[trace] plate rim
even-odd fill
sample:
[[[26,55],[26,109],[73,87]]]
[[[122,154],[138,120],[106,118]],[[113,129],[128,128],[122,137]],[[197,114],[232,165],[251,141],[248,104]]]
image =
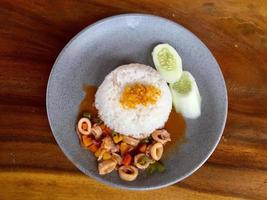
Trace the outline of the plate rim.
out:
[[[71,161],[73,165],[86,175],[96,180],[101,183],[114,187],[129,190],[139,190],[139,191],[159,189],[172,185],[190,176],[203,166],[203,165],[210,157],[215,150],[219,143],[224,131],[227,119],[228,113],[228,97],[227,88],[224,77],[219,64],[214,56],[210,50],[205,44],[202,40],[189,30],[183,26],[169,19],[159,16],[150,14],[140,13],[126,13],[124,14],[114,15],[99,20],[85,27],[80,31],[73,36],[60,52],[57,57],[51,69],[47,83],[46,94],[46,111],[49,124],[52,133],[55,139],[57,144],[66,157]],[[106,22],[120,18],[126,18],[128,17],[147,17],[161,20],[175,25],[184,30],[189,34],[199,41],[208,51],[208,52],[215,63],[221,79],[222,84],[222,88],[224,92],[225,99],[224,106],[225,108],[224,113],[224,117],[221,125],[219,129],[220,133],[216,141],[209,152],[201,162],[197,165],[190,171],[184,175],[178,178],[175,178],[167,183],[153,186],[144,187],[140,187],[124,185],[111,182],[103,178],[96,176],[92,173],[86,173],[85,168],[73,161],[72,157],[65,152],[64,148],[61,147],[61,143],[56,136],[55,131],[52,125],[52,121],[49,112],[49,92],[51,87],[51,83],[52,77],[54,73],[55,67],[68,47],[81,35],[89,29]]]

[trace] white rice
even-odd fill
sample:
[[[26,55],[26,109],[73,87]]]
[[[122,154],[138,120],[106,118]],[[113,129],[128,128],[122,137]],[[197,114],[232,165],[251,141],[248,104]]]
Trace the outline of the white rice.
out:
[[[162,79],[159,73],[154,69],[152,67],[140,64],[130,64],[118,67],[105,77],[105,79],[96,92],[95,105],[98,110],[99,115],[106,125],[117,132],[137,138],[142,138],[147,136],[155,130],[163,127],[169,116],[172,106],[172,97],[166,81]],[[137,83],[149,84],[154,86],[161,90],[161,94],[156,104],[145,106],[139,105],[134,109],[123,108],[120,103],[120,98],[124,87],[128,84]]]

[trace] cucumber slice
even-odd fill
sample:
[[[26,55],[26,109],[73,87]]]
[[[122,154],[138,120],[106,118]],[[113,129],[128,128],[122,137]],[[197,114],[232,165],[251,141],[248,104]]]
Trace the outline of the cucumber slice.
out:
[[[170,89],[172,94],[173,100],[173,104],[175,108],[176,112],[181,112],[184,117],[193,119],[199,117],[201,114],[201,98],[198,87],[194,78],[190,72],[184,71],[183,71],[182,75],[179,81],[178,81],[174,83],[170,84]]]
[[[173,47],[168,44],[160,44],[155,47],[154,48],[152,54],[154,64],[156,68],[163,78],[164,79],[169,83],[173,83],[179,80],[181,76],[182,72],[182,62],[181,58]]]

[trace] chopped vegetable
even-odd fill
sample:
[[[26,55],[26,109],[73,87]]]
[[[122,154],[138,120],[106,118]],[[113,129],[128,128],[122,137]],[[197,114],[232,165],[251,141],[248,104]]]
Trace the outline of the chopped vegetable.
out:
[[[106,135],[106,136],[111,134],[112,130],[109,128],[108,128],[103,122],[100,126],[102,130],[104,135]]]
[[[156,169],[155,165],[151,164],[148,168],[149,169],[147,169],[149,174],[153,174],[156,170]]]
[[[112,132],[112,128],[111,130],[110,128],[106,126],[105,132],[109,134]]]
[[[122,155],[127,152],[129,148],[128,144],[127,144],[123,142],[121,143],[120,144],[120,149],[121,155]]]
[[[117,134],[113,129],[111,133],[112,137],[115,137]]]
[[[111,154],[109,152],[105,152],[103,155],[103,160],[107,160],[111,159]]]
[[[91,144],[88,148],[91,152],[95,153],[98,149],[98,146],[95,144]]]
[[[141,145],[138,150],[139,150],[139,152],[145,153],[147,146],[147,144],[143,143],[145,144],[141,144]]]
[[[83,117],[85,117],[89,119],[91,118],[91,113],[89,112],[83,112]]]
[[[139,163],[142,165],[144,165],[149,162],[150,162],[150,161],[149,157],[148,157],[144,155],[145,156],[142,156],[138,162]]]
[[[165,167],[162,163],[158,162],[155,162],[156,167],[157,171],[161,173],[161,172],[165,171]]]
[[[97,159],[100,155],[102,151],[101,147],[100,149],[99,147],[95,153],[95,157],[97,157]]]
[[[146,143],[146,144],[151,142],[152,141],[152,137],[150,136],[148,137],[147,137],[141,140],[141,143]]]
[[[156,163],[151,164],[148,169],[148,172],[151,174],[155,172],[160,172],[160,173],[164,171],[165,171],[165,167],[162,163],[158,162],[154,162]]]
[[[151,159],[143,153],[140,153],[134,156],[134,164],[138,169],[142,169],[143,170],[147,168],[148,168],[151,163]]]
[[[94,139],[92,139],[93,144],[95,144],[98,148],[100,145],[101,143],[102,142]]]
[[[103,123],[100,125],[99,125],[103,132],[106,128],[106,125]]]
[[[94,118],[93,117],[92,122],[98,124],[102,124],[104,122],[99,118]]]
[[[116,144],[122,141],[123,140],[123,136],[119,134],[118,134],[114,136],[113,139],[114,143],[116,143]]]
[[[124,155],[122,162],[123,165],[127,166],[131,164],[132,160],[132,156],[128,153]]]
[[[82,135],[82,141],[85,147],[86,146],[87,147],[91,145],[93,142],[92,138],[91,138],[87,136]]]

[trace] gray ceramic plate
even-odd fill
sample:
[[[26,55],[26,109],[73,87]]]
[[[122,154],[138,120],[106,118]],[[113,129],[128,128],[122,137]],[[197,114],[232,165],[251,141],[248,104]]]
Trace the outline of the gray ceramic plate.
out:
[[[50,125],[56,141],[66,155],[73,163],[78,168],[84,173],[100,181],[109,185],[128,189],[143,190],[161,188],[175,183],[189,176],[205,162],[214,150],[219,141],[223,131],[227,114],[227,94],[224,80],[218,64],[208,49],[198,38],[185,28],[169,20],[155,16],[139,14],[127,14],[106,18],[86,28],[78,34],[67,44],[58,57],[51,72],[47,88],[47,112]],[[154,174],[149,176],[145,173],[141,173],[137,180],[132,182],[121,181],[116,172],[103,176],[98,175],[95,158],[91,153],[80,147],[77,137],[74,130],[79,105],[84,96],[82,89],[83,85],[88,84],[99,85],[107,74],[119,65],[136,62],[153,66],[151,55],[152,48],[157,44],[162,42],[170,44],[175,47],[182,59],[184,68],[192,73],[196,79],[202,96],[202,116],[195,120],[187,120],[187,127],[186,134],[187,142],[183,144],[172,154],[166,157],[163,161],[167,170],[161,174]]]

